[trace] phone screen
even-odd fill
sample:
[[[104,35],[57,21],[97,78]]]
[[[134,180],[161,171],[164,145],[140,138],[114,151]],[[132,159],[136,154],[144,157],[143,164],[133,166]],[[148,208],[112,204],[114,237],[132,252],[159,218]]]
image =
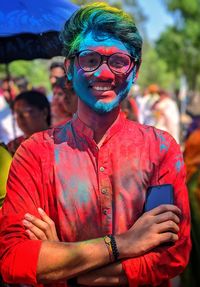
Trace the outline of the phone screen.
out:
[[[145,203],[144,208],[144,212],[148,211],[162,204],[174,204],[174,193],[173,186],[170,184],[165,184],[161,185],[148,187],[147,194]]]

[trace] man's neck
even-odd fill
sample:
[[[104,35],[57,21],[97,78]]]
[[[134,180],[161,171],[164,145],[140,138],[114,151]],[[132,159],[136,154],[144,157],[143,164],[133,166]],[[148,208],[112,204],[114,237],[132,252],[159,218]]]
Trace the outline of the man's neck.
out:
[[[105,133],[117,118],[119,114],[120,109],[118,107],[107,113],[101,114],[96,113],[96,112],[79,100],[78,105],[78,116],[81,120],[83,122],[94,131],[94,139],[98,146],[100,146],[104,139]]]

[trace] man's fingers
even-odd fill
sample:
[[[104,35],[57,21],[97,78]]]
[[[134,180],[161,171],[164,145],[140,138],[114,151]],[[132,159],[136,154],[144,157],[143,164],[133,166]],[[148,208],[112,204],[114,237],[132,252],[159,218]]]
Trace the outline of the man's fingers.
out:
[[[177,234],[179,231],[179,226],[174,222],[170,220],[169,221],[163,222],[157,225],[158,229],[158,233],[172,232]]]
[[[33,232],[28,229],[26,229],[26,233],[28,234],[29,238],[29,239],[34,240],[39,240],[39,238],[37,238]]]
[[[177,224],[181,223],[180,222],[180,218],[173,212],[171,211],[167,211],[169,212],[162,213],[156,216],[156,220],[155,222],[159,224],[160,223],[165,222],[170,220],[176,223]]]
[[[178,235],[174,233],[170,232],[168,232],[160,234],[160,240],[159,245],[165,243],[176,242],[178,239]]]
[[[33,237],[35,236],[38,240],[47,240],[47,237],[43,231],[35,225],[30,222],[26,220],[24,220],[22,221],[24,225],[27,230],[27,233]]]
[[[44,240],[59,241],[56,230],[55,226],[54,221],[52,221],[50,217],[46,214],[44,210],[40,208],[38,208],[38,211],[41,217],[42,218],[37,218],[37,217],[30,214],[29,213],[25,214],[24,218],[25,218],[24,222],[23,222],[25,226],[29,229],[31,228],[31,231],[38,237],[39,235],[39,239]],[[28,223],[29,221],[30,225],[28,227]]]
[[[182,212],[181,211],[177,206],[169,204],[165,204],[161,205],[155,208],[150,211],[149,210],[149,214],[153,215],[155,216],[163,213],[168,212],[170,211],[174,213],[178,216],[180,217]]]
[[[54,221],[48,216],[42,208],[38,208],[38,211],[43,221],[47,223],[50,229],[49,232],[51,232],[51,239],[49,236],[49,239],[57,241],[59,241],[58,236],[57,238],[57,233]]]
[[[55,224],[54,223],[51,219],[45,212],[42,208],[38,208],[38,211],[43,221],[47,223],[51,226]]]
[[[44,221],[40,219],[35,216],[32,215],[28,213],[27,214],[26,213],[24,217],[25,219],[25,224],[27,224],[26,221],[28,222],[37,228],[36,231],[37,229],[41,231],[41,235],[43,233],[45,233],[46,237],[49,238],[51,237],[51,233],[50,226]],[[32,225],[31,228],[33,228]],[[28,228],[30,229],[29,226]],[[38,232],[37,233],[38,235]]]

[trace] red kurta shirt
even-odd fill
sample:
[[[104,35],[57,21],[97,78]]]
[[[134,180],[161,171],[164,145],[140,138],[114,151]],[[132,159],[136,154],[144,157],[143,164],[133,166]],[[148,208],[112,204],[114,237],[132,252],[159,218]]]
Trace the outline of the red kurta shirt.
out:
[[[115,234],[124,232],[129,229],[142,213],[148,186],[166,183],[174,184],[175,194],[175,204],[179,206],[182,211],[179,239],[173,246],[160,247],[143,256],[123,261],[123,267],[129,280],[130,286],[147,285],[157,285],[180,272],[185,266],[188,260],[190,245],[190,219],[187,190],[185,184],[185,168],[179,147],[170,135],[153,127],[145,126],[127,120],[120,114],[115,122],[106,133],[105,140],[99,150],[93,138],[93,131],[85,125],[75,116],[72,121],[64,125],[34,135],[23,143],[15,155],[9,175],[7,196],[2,210],[0,243],[1,271],[5,281],[10,282],[36,284],[36,270],[41,241],[29,240],[22,224],[22,220],[27,212],[39,216],[37,209],[39,207],[43,208],[56,224],[58,235],[61,241],[79,241],[99,237],[111,233]]]

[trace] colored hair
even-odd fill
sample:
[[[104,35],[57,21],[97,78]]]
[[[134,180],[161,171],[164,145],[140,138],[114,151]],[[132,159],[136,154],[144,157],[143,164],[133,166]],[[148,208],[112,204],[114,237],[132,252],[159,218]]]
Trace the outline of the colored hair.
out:
[[[119,40],[124,43],[124,44],[129,51],[132,56],[136,57],[141,62],[142,39],[131,16],[119,9],[112,7],[105,3],[101,2],[95,2],[97,3],[88,4],[84,6],[75,12],[65,24],[64,28],[61,34],[61,40],[63,43],[63,56],[69,58],[74,55],[74,53],[78,51],[81,42],[84,38],[85,35],[91,32],[95,40],[101,39],[108,35]]]
[[[15,103],[20,100],[26,101],[25,102],[29,105],[35,107],[40,110],[42,111],[45,109],[47,109],[47,123],[49,127],[51,123],[51,116],[50,105],[48,100],[45,94],[42,93],[35,90],[31,90],[29,91],[23,92],[18,95],[14,100],[12,106],[14,110]]]

